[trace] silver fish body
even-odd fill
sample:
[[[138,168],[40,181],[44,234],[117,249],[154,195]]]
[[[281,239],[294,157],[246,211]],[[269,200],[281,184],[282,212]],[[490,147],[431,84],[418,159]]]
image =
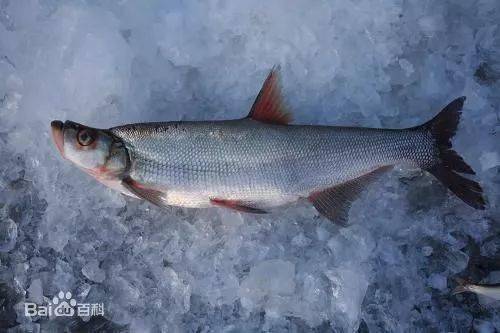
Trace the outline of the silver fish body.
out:
[[[251,213],[265,213],[264,208],[282,205],[306,197],[322,215],[339,224],[346,225],[350,205],[373,180],[394,165],[408,165],[429,171],[462,200],[474,208],[485,209],[485,204],[479,184],[459,174],[474,174],[473,170],[452,148],[451,139],[456,131],[465,97],[458,98],[450,103],[436,116],[425,124],[410,129],[391,129],[290,125],[291,117],[284,106],[279,92],[277,71],[273,70],[268,76],[247,117],[239,120],[196,122],[175,122],[132,124],[106,129],[97,129],[71,122],[52,121],[51,127],[56,147],[63,156],[107,186],[133,197],[144,199],[158,206],[172,205],[188,207],[206,207],[214,205]]]
[[[124,142],[130,157],[130,177],[143,184],[148,184],[166,193],[164,198],[167,204],[189,207],[209,207],[211,198],[222,198],[247,202],[260,207],[278,206],[302,198],[307,198],[310,194],[360,176],[383,166],[403,164],[419,167],[431,166],[438,156],[430,134],[420,130],[394,130],[362,128],[315,126],[287,126],[262,123],[251,119],[242,120],[210,122],[181,122],[137,124],[113,128],[109,130]]]
[[[467,292],[471,292],[488,298],[485,303],[488,303],[494,301],[500,301],[500,284],[476,284],[467,282],[461,279],[457,279],[459,284],[452,292],[452,294],[457,294]]]

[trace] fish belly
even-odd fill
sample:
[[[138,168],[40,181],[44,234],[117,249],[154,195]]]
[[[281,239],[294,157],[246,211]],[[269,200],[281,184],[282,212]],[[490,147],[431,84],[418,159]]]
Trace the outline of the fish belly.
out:
[[[203,208],[212,206],[211,200],[216,199],[223,198],[227,200],[235,200],[244,203],[248,203],[248,205],[262,208],[279,206],[299,200],[299,196],[295,195],[288,195],[280,193],[272,194],[265,196],[242,193],[238,193],[238,191],[231,191],[231,193],[214,191],[199,192],[193,191],[186,191],[175,189],[165,191],[164,200],[168,205],[195,208]]]

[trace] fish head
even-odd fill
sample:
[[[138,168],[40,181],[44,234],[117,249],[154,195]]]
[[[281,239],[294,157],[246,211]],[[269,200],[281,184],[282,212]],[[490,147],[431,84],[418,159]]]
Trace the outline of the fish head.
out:
[[[51,122],[52,135],[55,145],[62,156],[70,161],[87,173],[99,179],[110,179],[122,175],[127,171],[129,163],[129,157],[128,152],[121,139],[120,139],[107,130],[93,128],[70,121],[63,122],[56,120]]]

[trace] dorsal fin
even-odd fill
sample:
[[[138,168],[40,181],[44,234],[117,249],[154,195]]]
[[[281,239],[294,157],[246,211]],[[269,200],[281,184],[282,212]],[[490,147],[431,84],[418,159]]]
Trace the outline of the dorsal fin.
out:
[[[291,115],[286,111],[281,93],[279,78],[279,68],[276,67],[271,70],[262,87],[247,117],[265,123],[287,125],[292,119]]]

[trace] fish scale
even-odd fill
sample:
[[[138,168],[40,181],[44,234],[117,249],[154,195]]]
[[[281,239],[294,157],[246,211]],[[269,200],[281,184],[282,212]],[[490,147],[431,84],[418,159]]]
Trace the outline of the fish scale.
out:
[[[316,126],[288,126],[265,124],[249,119],[236,121],[164,123],[160,124],[145,124],[112,128],[111,132],[125,142],[131,161],[130,176],[142,184],[151,184],[168,192],[178,193],[170,204],[179,204],[191,207],[209,206],[211,197],[220,197],[251,202],[261,202],[266,206],[275,206],[308,196],[312,191],[333,186],[386,165],[403,164],[420,167],[432,164],[437,155],[431,137],[422,131],[369,129]]]

